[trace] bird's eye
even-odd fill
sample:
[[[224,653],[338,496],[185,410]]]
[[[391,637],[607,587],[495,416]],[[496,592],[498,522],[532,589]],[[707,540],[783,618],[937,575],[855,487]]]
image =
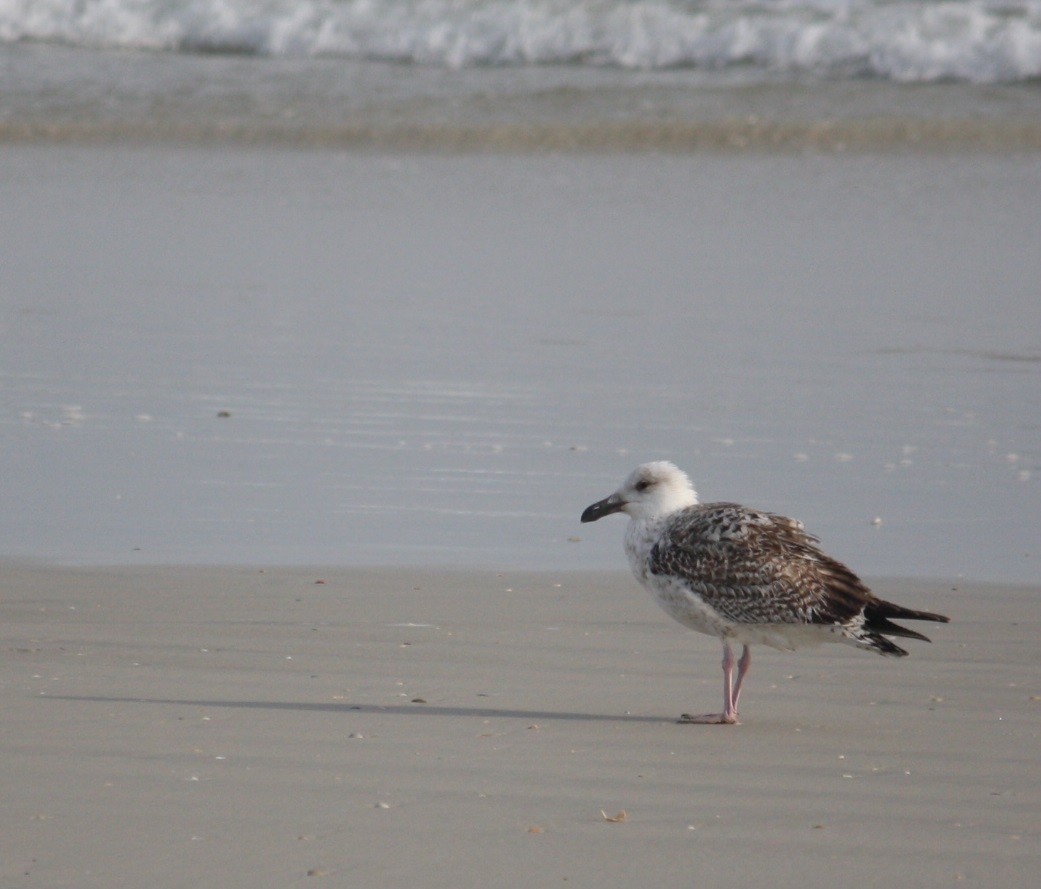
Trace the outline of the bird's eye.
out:
[[[635,486],[635,490],[639,492],[646,491],[653,484],[648,480],[642,480],[637,482]]]

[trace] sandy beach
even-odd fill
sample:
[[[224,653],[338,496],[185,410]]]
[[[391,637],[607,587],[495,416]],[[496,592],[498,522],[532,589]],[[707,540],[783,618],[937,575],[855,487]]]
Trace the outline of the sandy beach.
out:
[[[324,3],[182,0],[38,1],[0,10],[0,889],[282,889],[286,887],[835,889],[1034,888],[1041,870],[1041,547],[1041,300],[1041,38],[1039,11],[986,2],[662,3],[658,0]],[[898,660],[838,646],[785,654],[757,648],[736,727],[677,725],[679,714],[720,708],[720,646],[669,621],[624,569],[621,523],[581,526],[581,508],[609,494],[636,463],[666,457],[689,471],[703,501],[732,500],[797,518],[887,599],[952,617]]]
[[[1041,788],[1037,783],[1041,726],[1036,588],[877,581],[879,594],[952,616],[906,659],[892,660],[837,646],[787,655],[758,649],[738,727],[676,725],[680,711],[716,707],[719,688],[718,645],[671,624],[626,574],[337,569],[175,568],[60,569],[7,563],[2,571],[0,686],[2,885],[62,887],[173,886],[665,886],[1033,886],[1041,859]]]

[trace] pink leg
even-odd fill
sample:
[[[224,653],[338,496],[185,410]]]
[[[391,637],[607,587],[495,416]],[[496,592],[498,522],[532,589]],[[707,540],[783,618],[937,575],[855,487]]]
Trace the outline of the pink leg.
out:
[[[738,664],[738,673],[733,692],[733,704],[736,711],[743,683],[744,678],[747,673],[751,663],[751,654],[749,646],[745,645],[743,648],[743,652]]]
[[[733,685],[732,680],[734,661],[733,652],[728,642],[724,639],[722,667],[724,674],[724,709],[722,713],[697,715],[683,714],[678,721],[682,724],[736,724],[738,720],[736,706],[742,680],[750,662],[750,654],[746,645],[740,662],[736,689]]]

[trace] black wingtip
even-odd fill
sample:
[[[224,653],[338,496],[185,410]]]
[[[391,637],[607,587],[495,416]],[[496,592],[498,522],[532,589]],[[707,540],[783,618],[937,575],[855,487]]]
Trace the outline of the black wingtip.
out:
[[[883,600],[876,600],[867,606],[865,610],[865,617],[870,621],[874,619],[920,620],[942,623],[950,623],[950,617],[941,614],[911,609]]]

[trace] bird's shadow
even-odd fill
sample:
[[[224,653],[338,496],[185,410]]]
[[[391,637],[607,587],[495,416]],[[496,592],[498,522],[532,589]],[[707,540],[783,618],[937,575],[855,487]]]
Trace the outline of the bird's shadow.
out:
[[[96,703],[121,704],[142,704],[215,708],[230,708],[322,713],[384,715],[418,717],[481,718],[523,719],[533,721],[566,721],[660,723],[676,722],[674,718],[643,715],[591,713],[566,711],[562,712],[484,707],[445,706],[416,703],[405,705],[378,705],[374,704],[273,701],[187,699],[101,696],[46,695],[43,699]]]

